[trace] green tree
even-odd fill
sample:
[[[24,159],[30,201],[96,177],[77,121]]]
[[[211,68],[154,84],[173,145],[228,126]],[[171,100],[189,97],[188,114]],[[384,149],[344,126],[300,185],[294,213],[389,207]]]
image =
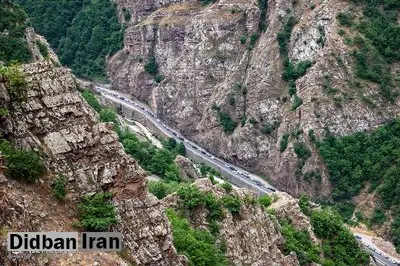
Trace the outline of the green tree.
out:
[[[31,150],[18,149],[14,149],[10,152],[5,154],[6,173],[9,177],[26,181],[32,183],[36,181],[36,180],[44,175],[46,171],[45,167],[39,155],[35,152]]]
[[[305,215],[309,216],[311,214],[310,209],[310,205],[307,195],[303,194],[299,199],[299,206],[301,210]]]
[[[83,227],[85,230],[92,231],[105,231],[109,229],[111,225],[115,224],[117,221],[116,217],[115,208],[110,201],[112,197],[112,193],[105,192],[103,193],[98,193],[91,196],[83,196],[81,203],[78,204],[79,218],[79,226]]]
[[[171,209],[167,209],[166,213],[172,225],[173,237],[174,246],[175,246],[179,254],[184,254],[188,258],[191,265],[218,266],[226,265],[227,262],[222,250],[217,247],[215,237],[206,230],[197,230],[191,228],[188,220],[180,216]]]
[[[261,195],[263,196],[259,197],[258,201],[260,204],[260,205],[265,207],[266,208],[270,206],[272,202],[272,198],[270,196],[266,195]]]
[[[221,198],[223,206],[229,210],[232,214],[238,214],[240,210],[241,206],[241,204],[240,200],[238,196],[229,194],[229,195],[224,196]]]
[[[115,125],[117,122],[117,115],[114,109],[108,108],[104,108],[106,109],[102,109],[99,114],[100,114],[100,120],[103,122],[113,122]]]
[[[7,65],[12,62],[16,62],[25,63],[31,61],[32,57],[30,49],[25,39],[25,30],[28,25],[27,20],[27,16],[23,10],[17,5],[7,2],[2,1],[0,1],[0,32],[3,34],[0,34],[0,61],[4,62]]]
[[[62,175],[58,175],[55,181],[53,189],[53,193],[56,198],[60,201],[64,201],[65,197],[67,194],[66,184],[67,182],[66,177]]]
[[[100,112],[102,108],[100,104],[96,98],[93,93],[88,90],[84,90],[81,94],[82,94],[82,96],[85,100],[93,109],[99,113]]]

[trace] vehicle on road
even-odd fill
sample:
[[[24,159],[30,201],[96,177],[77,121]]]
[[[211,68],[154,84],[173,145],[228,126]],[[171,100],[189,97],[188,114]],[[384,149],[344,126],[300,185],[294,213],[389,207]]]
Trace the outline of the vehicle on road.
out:
[[[357,235],[354,236],[358,239],[361,239],[361,236]]]
[[[177,136],[177,133],[173,132],[171,133],[175,136]]]
[[[211,159],[214,160],[215,160],[215,157],[211,155]]]
[[[229,170],[230,169],[233,171],[237,171],[237,169],[231,166],[229,166]]]
[[[180,139],[182,141],[184,141],[184,138],[180,137],[177,138]]]
[[[260,181],[256,180],[254,181],[258,186],[262,186],[262,183]]]
[[[272,191],[272,192],[276,192],[276,189],[275,189],[271,187],[268,189]]]
[[[156,120],[159,124],[161,121],[160,119],[156,119]]]
[[[230,164],[226,163],[224,165],[229,168],[230,168]]]
[[[193,145],[191,146],[192,148],[197,150],[197,147]]]

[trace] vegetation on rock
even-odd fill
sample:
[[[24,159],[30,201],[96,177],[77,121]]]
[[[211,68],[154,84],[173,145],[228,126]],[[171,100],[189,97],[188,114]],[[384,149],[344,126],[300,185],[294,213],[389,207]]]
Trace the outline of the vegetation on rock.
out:
[[[118,23],[116,4],[109,0],[96,0],[92,1],[78,0],[67,1],[35,0],[16,0],[24,8],[32,19],[32,24],[39,33],[45,36],[60,58],[61,63],[70,67],[74,73],[82,77],[104,80],[105,76],[105,58],[112,55],[122,48],[124,27]]]
[[[208,230],[200,230],[191,228],[188,220],[181,216],[171,209],[167,209],[166,213],[172,226],[173,236],[173,243],[179,253],[186,256],[188,258],[191,265],[207,265],[211,266],[216,265],[220,266],[223,265],[228,265],[222,249],[216,245],[216,237],[211,234]]]
[[[43,163],[41,157],[37,153],[32,150],[20,149],[15,148],[10,142],[0,138],[0,151],[4,157],[5,160],[6,172],[5,172],[8,177],[32,183],[41,177],[43,177],[46,172],[46,169]]]
[[[366,132],[360,132],[347,136],[339,138],[328,134],[325,139],[317,144],[320,153],[328,168],[330,180],[334,187],[332,194],[332,199],[337,202],[343,202],[348,200],[357,195],[366,184],[369,183],[369,191],[376,191],[380,199],[380,203],[385,210],[393,209],[395,216],[399,214],[398,208],[400,205],[400,185],[398,187],[400,174],[400,166],[398,162],[398,158],[400,138],[400,120],[394,120],[370,133]],[[400,237],[393,235],[392,238],[395,239]]]
[[[32,59],[32,55],[28,45],[25,39],[25,30],[28,25],[27,20],[27,15],[18,5],[14,5],[9,2],[10,1],[0,0],[0,61],[4,62],[7,65],[13,62],[17,62],[24,63],[28,62]]]
[[[105,231],[109,230],[110,226],[117,222],[115,208],[110,201],[112,197],[112,193],[105,192],[103,193],[98,193],[91,196],[87,195],[83,196],[81,203],[80,202],[78,206],[79,216],[79,220],[78,225],[86,230],[91,231]]]

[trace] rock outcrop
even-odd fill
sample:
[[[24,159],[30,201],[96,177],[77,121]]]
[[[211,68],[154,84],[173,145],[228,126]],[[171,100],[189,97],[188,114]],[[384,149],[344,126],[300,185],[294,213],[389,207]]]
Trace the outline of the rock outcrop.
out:
[[[195,1],[133,1],[115,0],[120,9],[129,9],[133,17],[125,34],[124,49],[108,60],[108,70],[114,88],[127,92],[151,105],[158,115],[181,130],[184,134],[218,156],[225,158],[252,171],[265,174],[280,189],[295,195],[305,192],[316,197],[330,195],[330,185],[321,160],[307,136],[309,130],[313,129],[317,137],[321,137],[327,128],[334,134],[341,135],[372,128],[396,116],[399,110],[399,100],[390,105],[381,99],[377,85],[364,83],[364,92],[360,92],[353,83],[353,64],[349,49],[338,34],[337,12],[350,9],[347,1],[307,1],[269,0],[266,18],[266,31],[260,31],[258,26],[262,21],[262,13],[254,0],[220,0],[206,7]],[[297,93],[303,104],[293,112],[290,107],[295,99],[288,96],[288,83],[282,80],[283,58],[279,51],[277,35],[291,15],[299,22],[294,26],[288,45],[288,57],[294,64],[304,59],[314,62],[305,75],[296,81]],[[297,141],[304,142],[312,149],[312,156],[306,162],[299,175],[297,160],[292,144]],[[220,124],[215,104],[238,124],[232,135],[224,133]],[[165,77],[160,83],[154,82],[154,77],[144,71],[144,66],[153,55],[159,66],[159,74]],[[305,181],[301,175],[321,168],[322,180]],[[278,150],[284,136],[295,131],[300,132],[297,136],[289,138],[289,145],[283,153]],[[324,81],[337,90],[335,96],[324,93]],[[363,100],[366,96],[374,100],[376,107],[372,110]],[[271,125],[277,125],[264,135],[262,129]],[[239,122],[248,119],[242,127]]]
[[[238,196],[241,202],[240,210],[238,214],[232,215],[226,208],[224,211],[224,218],[218,222],[219,226],[219,235],[226,243],[227,250],[226,255],[230,264],[235,265],[299,265],[295,254],[283,255],[279,248],[285,242],[279,230],[279,224],[277,224],[269,217],[264,208],[257,204],[249,202],[248,199],[254,199],[255,195],[246,189],[234,189],[231,193]],[[226,194],[225,190],[218,185],[213,185],[209,179],[197,179],[194,184],[203,192],[210,192],[218,198],[220,198]],[[206,218],[209,211],[205,208],[201,209],[197,209],[189,219],[193,226],[202,229],[206,228],[209,224]],[[172,194],[163,200],[165,206],[175,208],[178,206],[178,195]]]
[[[9,115],[2,119],[2,133],[14,142],[18,147],[31,148],[40,151],[47,168],[51,174],[50,180],[41,180],[50,185],[55,174],[62,174],[68,177],[68,184],[71,200],[76,200],[83,194],[92,192],[109,191],[113,192],[119,219],[118,226],[124,233],[127,250],[135,263],[139,265],[180,265],[184,259],[178,256],[172,244],[169,225],[167,219],[155,198],[148,193],[145,187],[146,181],[144,172],[133,158],[125,153],[116,133],[112,129],[112,124],[98,123],[98,116],[81,97],[77,89],[73,75],[66,68],[56,67],[51,63],[44,60],[36,63],[25,65],[21,68],[27,82],[27,99],[21,103],[14,101],[10,102],[5,85],[0,83],[1,104],[8,107]],[[23,224],[32,218],[24,213],[18,214],[16,209],[5,203],[6,209],[1,210],[1,217],[6,217],[7,222],[2,220],[0,228],[18,221]],[[40,231],[41,227],[23,227],[28,231]],[[5,189],[5,197],[9,197],[12,189]],[[35,195],[27,195],[31,201],[35,201]],[[40,199],[44,201],[53,201],[53,199]],[[7,261],[11,263],[14,258],[12,257]],[[33,215],[39,214],[32,210]]]
[[[174,161],[179,168],[181,177],[185,180],[188,181],[198,179],[200,178],[200,175],[198,169],[196,168],[191,160],[183,156],[179,155],[178,155]]]

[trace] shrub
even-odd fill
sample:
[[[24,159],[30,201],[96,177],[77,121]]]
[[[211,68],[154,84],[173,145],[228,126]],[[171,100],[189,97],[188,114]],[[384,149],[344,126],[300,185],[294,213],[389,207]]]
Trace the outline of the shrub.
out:
[[[300,98],[296,95],[294,95],[294,97],[291,108],[290,110],[293,111],[295,111],[303,102],[301,98]]]
[[[217,113],[219,118],[219,122],[222,127],[224,132],[229,134],[233,133],[236,128],[238,123],[231,118],[229,114],[218,110]]]
[[[40,41],[38,40],[37,39],[36,44],[38,47],[39,51],[44,58],[47,58],[49,56],[49,52],[47,46]]]
[[[239,197],[235,195],[226,195],[228,196],[224,196],[221,198],[223,206],[229,210],[232,214],[238,214],[240,210],[241,204]]]
[[[265,207],[266,208],[270,206],[272,202],[272,200],[270,196],[266,195],[261,195],[263,196],[259,197],[258,201],[260,205]]]
[[[385,214],[382,209],[378,208],[375,208],[371,218],[371,222],[374,224],[379,224],[379,225],[383,224],[386,220],[386,218]]]
[[[67,181],[64,175],[58,175],[55,181],[53,189],[53,193],[57,200],[62,201],[64,201],[65,197],[67,193],[66,186]]]
[[[100,104],[96,98],[93,93],[88,90],[84,90],[81,94],[82,96],[85,100],[93,109],[99,113],[100,112],[102,108]]]
[[[279,122],[277,121],[275,121],[272,123],[263,124],[263,126],[261,130],[261,131],[264,135],[268,135],[270,134],[279,127]]]
[[[6,173],[9,177],[26,181],[30,183],[34,182],[45,174],[45,167],[39,155],[35,152],[31,150],[17,149],[12,149],[11,151],[5,154]]]
[[[289,139],[289,134],[285,133],[282,137],[280,142],[279,149],[280,152],[284,152],[286,149],[288,145]]]
[[[131,15],[128,9],[124,8],[122,9],[123,13],[125,22],[129,22],[131,19]]]
[[[149,181],[147,185],[148,185],[148,188],[149,192],[156,196],[159,199],[161,199],[170,194],[171,194],[176,191],[179,187],[179,183],[175,182],[155,181]]]
[[[253,117],[252,116],[249,120],[249,124],[250,123],[253,125],[257,124],[259,122]]]
[[[168,218],[171,223],[173,234],[173,242],[179,254],[184,254],[188,258],[190,265],[225,265],[227,262],[222,249],[218,248],[215,237],[212,234],[205,230],[199,230],[191,228],[188,220],[180,216],[171,209],[167,209],[166,212]]]
[[[147,62],[144,66],[144,70],[149,74],[154,75],[158,74],[159,65],[158,64],[154,55],[150,55]]]
[[[351,13],[345,12],[339,12],[336,18],[337,18],[340,24],[340,25],[349,27],[353,25],[353,15]]]
[[[291,224],[287,222],[282,222],[281,232],[285,240],[283,247],[283,252],[286,256],[291,252],[295,252],[300,265],[309,265],[313,262],[318,263],[320,262],[320,256],[321,250],[318,245],[316,245],[313,243],[307,230],[303,230],[299,231],[294,228]]]
[[[290,38],[292,29],[296,23],[295,19],[293,16],[289,16],[286,21],[282,30],[278,32],[277,36],[277,40],[280,48],[280,54],[286,57],[288,53],[288,45]]]
[[[165,77],[163,75],[157,74],[154,79],[156,83],[160,83],[163,79],[164,80]]]
[[[113,122],[115,125],[117,122],[117,115],[115,111],[113,109],[109,108],[104,108],[106,109],[102,109],[99,114],[100,114],[100,121],[103,122]]]
[[[301,159],[306,160],[311,157],[312,154],[310,149],[309,149],[305,143],[301,142],[295,142],[293,146],[294,148],[294,150],[298,158]]]
[[[240,37],[240,42],[241,44],[245,44],[247,40],[247,36],[244,35]]]
[[[0,67],[0,75],[3,77],[4,81],[3,81],[7,89],[10,96],[11,100],[16,101],[22,101],[26,99],[27,95],[27,88],[28,84],[25,78],[25,76],[21,69],[18,65],[11,65],[13,66],[5,67]]]
[[[250,37],[250,39],[249,44],[247,48],[249,49],[247,50],[251,50],[255,48],[254,47],[259,37],[259,33],[255,32],[257,33],[253,33]]]
[[[177,191],[179,198],[178,204],[187,210],[192,211],[199,207],[207,207],[209,211],[208,217],[207,217],[209,221],[219,220],[223,217],[223,213],[220,201],[217,200],[214,195],[210,192],[205,193],[199,190],[199,188],[193,185],[182,185]]]
[[[292,96],[296,94],[296,90],[297,91],[295,82],[292,79],[290,82],[289,80],[289,85],[288,92],[290,96]]]
[[[225,181],[221,184],[222,188],[227,192],[225,193],[229,193],[231,192],[233,188],[231,184],[228,182]]]
[[[310,129],[308,132],[308,136],[309,140],[313,143],[316,143],[317,142],[317,138],[313,129]]]
[[[244,115],[241,119],[241,126],[244,127],[246,123],[247,117],[245,116]]]
[[[110,201],[112,197],[112,193],[106,192],[98,193],[91,196],[86,195],[82,199],[81,203],[78,204],[79,217],[79,221],[78,225],[89,231],[107,231],[111,226],[117,222],[115,208]]]
[[[0,118],[8,115],[9,113],[8,109],[1,107],[0,110]]]
[[[307,196],[307,195],[304,194],[300,196],[299,201],[299,205],[300,209],[305,215],[310,216],[311,212],[310,209],[310,205],[309,200]]]

